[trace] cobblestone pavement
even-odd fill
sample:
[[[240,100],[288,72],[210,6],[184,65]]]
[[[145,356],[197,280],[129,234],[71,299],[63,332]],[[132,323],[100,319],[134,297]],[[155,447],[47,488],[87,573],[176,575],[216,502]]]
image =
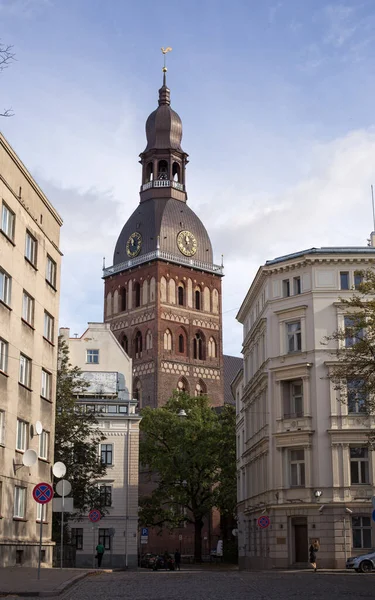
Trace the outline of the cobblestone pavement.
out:
[[[144,570],[103,574],[90,576],[70,589],[58,598],[62,600],[115,600],[119,599],[140,600],[299,600],[355,600],[363,598],[375,599],[375,574],[362,574],[339,572],[257,572],[248,573],[235,571],[196,570],[192,569],[179,572],[155,572]]]

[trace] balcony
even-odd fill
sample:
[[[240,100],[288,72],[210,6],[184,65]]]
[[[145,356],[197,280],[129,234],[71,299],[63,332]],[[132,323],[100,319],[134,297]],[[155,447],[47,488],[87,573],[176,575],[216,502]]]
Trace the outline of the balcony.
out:
[[[185,191],[185,186],[182,184],[173,180],[164,180],[156,179],[154,180],[146,183],[141,186],[141,191],[145,191],[152,188],[162,188],[171,187],[176,189],[180,191]]]
[[[192,268],[213,273],[222,276],[223,274],[223,266],[204,262],[182,256],[176,256],[169,252],[165,252],[158,249],[154,251],[134,258],[119,264],[103,269],[103,278],[107,277],[150,261],[158,259],[164,261],[181,265],[186,265]]]

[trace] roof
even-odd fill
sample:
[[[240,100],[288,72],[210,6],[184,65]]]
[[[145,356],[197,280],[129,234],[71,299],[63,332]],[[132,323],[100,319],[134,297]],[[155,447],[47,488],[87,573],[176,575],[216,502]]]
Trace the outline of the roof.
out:
[[[243,368],[243,359],[239,357],[227,355],[223,355],[224,369],[224,404],[235,404],[235,399],[233,396],[231,388],[231,384],[240,370]]]
[[[288,260],[292,260],[299,257],[313,254],[318,255],[335,254],[366,254],[375,255],[375,248],[366,246],[367,247],[330,247],[312,248],[301,251],[287,255],[282,256],[271,260],[266,261],[265,265],[270,265],[283,262]]]

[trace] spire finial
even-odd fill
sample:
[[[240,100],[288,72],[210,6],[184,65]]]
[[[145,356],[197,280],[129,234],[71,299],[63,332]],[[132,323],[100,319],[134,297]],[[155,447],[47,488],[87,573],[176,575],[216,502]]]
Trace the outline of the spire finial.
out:
[[[167,48],[162,47],[161,50],[164,58],[164,62],[162,70],[163,74],[163,86],[166,86],[166,74],[167,70],[166,63],[166,54],[171,51],[172,51],[172,47],[165,47]]]
[[[167,48],[162,47],[161,50],[163,54],[164,58],[164,65],[162,69],[163,75],[163,83],[161,88],[159,91],[159,105],[170,105],[170,92],[166,84],[166,74],[167,70],[166,63],[166,54],[171,51],[172,51],[172,47],[165,47]]]

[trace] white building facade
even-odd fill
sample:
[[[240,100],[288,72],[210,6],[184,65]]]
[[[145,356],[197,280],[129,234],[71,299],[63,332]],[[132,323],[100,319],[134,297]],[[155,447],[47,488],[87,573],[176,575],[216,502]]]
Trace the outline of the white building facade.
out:
[[[106,474],[98,483],[107,513],[98,524],[93,525],[86,516],[80,521],[70,523],[72,541],[76,549],[76,567],[90,567],[96,564],[94,560],[95,548],[99,542],[103,544],[105,551],[101,568],[135,568],[138,563],[138,478],[139,428],[140,418],[137,412],[137,401],[132,398],[132,362],[110,330],[110,325],[102,323],[89,323],[88,328],[81,337],[71,338],[69,329],[61,328],[60,333],[69,347],[71,365],[80,367],[83,377],[91,384],[76,400],[84,406],[85,410],[94,412],[105,438],[98,449],[98,457],[106,466]]]
[[[43,482],[51,483],[51,467],[53,463],[57,350],[57,326],[59,313],[61,253],[59,249],[61,218],[4,137],[0,133],[0,566],[37,566],[39,557],[40,507],[32,497],[34,485]],[[53,545],[51,541],[52,511],[51,504],[44,509],[43,544],[41,557],[43,566],[51,566]],[[33,451],[29,467],[23,464],[26,450]],[[35,427],[37,420],[42,424],[43,432],[38,436]]]
[[[360,272],[373,266],[375,262],[375,247],[358,248],[315,248],[269,261],[259,269],[236,318],[244,325],[243,351],[244,371],[233,382],[232,388],[237,401],[237,440],[239,547],[240,568],[305,566],[308,562],[308,548],[312,540],[320,541],[319,566],[329,568],[343,568],[347,556],[361,553],[375,545],[373,525],[371,520],[373,487],[375,482],[375,458],[367,447],[367,432],[374,427],[375,419],[363,412],[362,400],[349,392],[347,403],[342,403],[328,376],[334,360],[333,351],[337,342],[326,343],[325,338],[344,325],[347,314],[340,298],[350,297],[361,280]],[[269,517],[270,525],[264,528],[259,527],[258,518]]]

